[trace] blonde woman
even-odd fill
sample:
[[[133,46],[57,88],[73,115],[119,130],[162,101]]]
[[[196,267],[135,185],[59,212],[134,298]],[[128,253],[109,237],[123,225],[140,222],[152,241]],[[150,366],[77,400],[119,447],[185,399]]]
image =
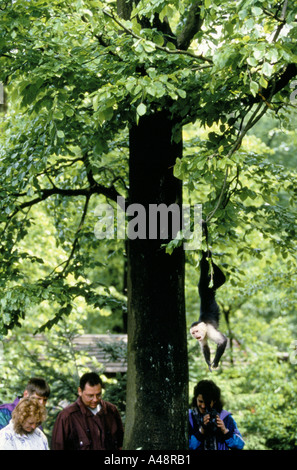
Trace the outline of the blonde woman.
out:
[[[45,407],[39,403],[38,398],[29,397],[22,398],[12,413],[12,418],[7,426],[0,430],[0,450],[49,450],[47,438],[43,432],[39,427],[46,418],[46,414]]]

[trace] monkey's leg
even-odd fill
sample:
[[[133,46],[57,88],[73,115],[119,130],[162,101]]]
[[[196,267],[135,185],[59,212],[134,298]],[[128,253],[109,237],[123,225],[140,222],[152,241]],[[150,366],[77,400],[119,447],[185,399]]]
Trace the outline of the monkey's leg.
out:
[[[212,367],[217,368],[220,360],[226,348],[227,343],[227,339],[224,335],[220,333],[221,338],[220,336],[219,342],[217,342],[217,347],[215,357],[212,364]]]
[[[220,287],[226,282],[226,278],[224,274],[220,268],[214,263],[212,263],[213,267],[213,285],[215,290],[216,290]]]
[[[210,354],[210,350],[207,342],[202,342],[201,346],[204,357],[207,364],[210,372],[212,372],[211,365]]]

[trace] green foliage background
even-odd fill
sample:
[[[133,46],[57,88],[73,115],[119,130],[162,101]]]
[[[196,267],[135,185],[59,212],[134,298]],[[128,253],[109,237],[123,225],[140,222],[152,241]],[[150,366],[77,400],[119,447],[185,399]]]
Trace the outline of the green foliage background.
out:
[[[130,21],[117,17],[115,1],[30,1],[18,0],[13,3],[0,1],[0,79],[5,85],[10,104],[0,119],[1,225],[0,252],[0,331],[2,340],[0,402],[12,401],[21,392],[29,376],[45,375],[52,388],[46,432],[50,438],[51,428],[62,401],[74,401],[78,377],[91,367],[104,374],[102,367],[84,354],[77,354],[72,347],[73,336],[84,333],[109,333],[125,331],[126,299],[126,253],[123,239],[98,240],[93,233],[98,220],[95,207],[107,201],[115,207],[116,196],[128,197],[128,129],[142,117],[166,108],[183,128],[184,156],[175,163],[174,174],[183,181],[185,203],[203,204],[203,216],[209,220],[210,245],[215,260],[226,272],[228,280],[217,296],[222,312],[221,330],[228,335],[230,342],[221,367],[210,375],[196,343],[188,337],[190,384],[190,395],[198,379],[210,377],[221,387],[227,408],[232,412],[246,443],[245,449],[296,449],[296,266],[296,103],[292,103],[289,72],[296,75],[297,2],[283,2],[263,0],[244,0],[237,2],[219,0],[199,2],[204,29],[196,33],[190,48],[182,51],[157,28],[142,26],[156,14],[162,22],[169,19],[178,39],[195,3],[190,0],[154,0],[137,2]],[[186,252],[186,301],[188,326],[198,318],[199,304],[197,289],[200,250]],[[125,375],[106,380],[106,398],[117,404],[125,418]],[[166,248],[169,254],[181,241],[176,240]],[[33,335],[37,332],[45,334],[46,341],[41,342]],[[280,78],[288,81],[276,91]],[[281,22],[278,15],[285,11],[286,15]]]
[[[223,363],[219,370],[209,373],[197,343],[188,336],[190,385],[190,403],[195,384],[201,379],[211,378],[221,387],[226,408],[232,412],[246,443],[245,449],[294,449],[296,445],[296,386],[296,335],[296,293],[295,288],[296,274],[289,277],[286,261],[268,249],[260,250],[259,239],[250,236],[251,243],[261,256],[238,264],[234,253],[230,253],[231,264],[237,267],[230,274],[227,284],[217,294],[222,313],[221,330],[234,340],[225,353]],[[52,393],[48,408],[49,414],[45,429],[49,439],[54,420],[62,405],[75,399],[79,375],[91,368],[99,372],[106,383],[105,398],[117,404],[125,421],[125,374],[111,379],[106,378],[101,365],[84,353],[75,351],[72,344],[73,339],[77,334],[118,332],[122,327],[122,314],[125,308],[125,297],[122,293],[124,280],[122,254],[101,242],[100,255],[102,266],[99,273],[101,283],[111,286],[108,292],[113,292],[117,302],[98,308],[91,308],[86,305],[83,297],[78,298],[71,313],[49,331],[44,331],[46,340],[41,341],[33,336],[39,325],[53,316],[54,306],[45,301],[38,306],[33,306],[21,326],[11,331],[2,345],[0,398],[1,402],[9,402],[22,393],[28,377],[38,375],[46,377],[51,385]],[[264,121],[248,139],[247,144],[255,151],[269,153],[282,166],[289,161],[293,164],[296,153],[296,148],[290,131],[283,131],[280,138],[280,130],[274,127],[274,121]],[[45,252],[50,253],[54,265],[61,252],[61,248],[55,246],[51,223],[46,211],[39,211],[38,222],[32,226],[24,240],[24,246],[37,256],[43,257]],[[197,319],[199,308],[197,285],[199,274],[197,266],[200,257],[199,252],[188,252],[187,274],[186,279],[187,319],[188,325]],[[32,279],[39,277],[39,266],[35,263],[25,263],[23,270]],[[277,135],[276,146],[267,146],[267,138],[271,132]],[[281,155],[279,145],[288,149],[285,155]],[[220,262],[222,256],[216,252],[216,261]],[[225,318],[229,312],[229,325]]]

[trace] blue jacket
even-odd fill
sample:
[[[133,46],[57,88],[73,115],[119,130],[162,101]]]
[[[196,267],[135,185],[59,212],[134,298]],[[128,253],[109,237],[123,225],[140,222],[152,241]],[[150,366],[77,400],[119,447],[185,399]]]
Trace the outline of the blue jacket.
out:
[[[12,414],[12,412],[20,400],[18,399],[20,398],[16,398],[13,403],[4,404],[0,405],[0,429],[4,428],[10,422]]]
[[[245,444],[234,420],[230,412],[222,410],[219,416],[224,422],[225,426],[230,431],[226,434],[218,433],[216,437],[217,450],[224,450],[235,449],[239,450],[243,449]],[[192,411],[190,408],[189,413],[189,450],[204,450],[204,435],[200,432],[194,416]]]

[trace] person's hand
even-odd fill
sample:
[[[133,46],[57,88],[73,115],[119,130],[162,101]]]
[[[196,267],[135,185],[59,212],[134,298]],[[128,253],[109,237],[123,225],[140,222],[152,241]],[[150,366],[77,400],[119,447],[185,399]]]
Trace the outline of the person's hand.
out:
[[[208,414],[207,414],[203,416],[203,423],[201,427],[200,426],[200,430],[201,434],[204,434],[205,433],[205,429],[207,425],[208,424],[210,419],[210,415]]]
[[[210,415],[208,414],[207,414],[203,416],[203,423],[199,430],[202,433],[200,434],[204,434],[205,433],[205,429],[207,425],[208,424],[210,419]]]
[[[210,420],[210,416],[211,415],[207,414],[203,416],[203,425],[205,428],[208,424]]]
[[[230,431],[226,428],[224,423],[223,420],[222,421],[218,415],[217,415],[216,419],[218,428],[221,430],[223,434],[225,434],[229,432]]]

